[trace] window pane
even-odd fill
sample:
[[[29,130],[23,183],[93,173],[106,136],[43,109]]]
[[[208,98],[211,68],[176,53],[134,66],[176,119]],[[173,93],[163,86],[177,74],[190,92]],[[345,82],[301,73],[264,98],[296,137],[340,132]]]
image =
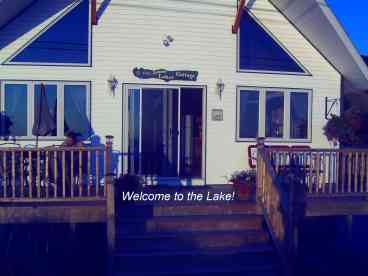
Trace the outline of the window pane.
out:
[[[89,58],[89,14],[90,12],[88,0],[84,0],[56,23],[30,44],[9,62],[34,63],[44,63],[67,64],[88,64]]]
[[[246,91],[242,90],[244,91],[240,91],[239,124],[239,138],[255,138],[258,136],[259,114],[259,91]]]
[[[280,42],[270,35],[249,13],[245,11],[241,19],[239,39],[239,68],[245,70],[253,70],[285,72],[292,72],[303,73],[304,71],[299,65],[291,56],[289,53],[280,46]]]
[[[299,93],[293,92],[295,93],[291,93],[291,99],[290,110],[291,114],[290,119],[291,120],[290,124],[290,137],[296,139],[308,139],[308,93]]]
[[[52,84],[54,85],[44,85],[46,98],[49,112],[49,114],[53,120],[56,127],[57,123],[57,85]],[[42,85],[39,84],[35,85],[34,110],[34,118],[35,122],[37,119],[37,115],[39,111],[40,107],[39,105],[40,103],[41,90],[41,86]],[[57,134],[57,129],[55,128],[51,133],[46,136],[56,136]],[[41,114],[41,116],[45,116],[47,115]]]
[[[89,137],[92,133],[91,128],[89,117],[87,110],[87,85],[65,85],[64,88],[64,134],[71,132],[77,133],[81,139],[85,139]]]
[[[283,138],[284,118],[284,96],[282,92],[269,91],[266,95],[266,137],[277,138]]]
[[[5,114],[2,115],[1,135],[6,136],[27,136],[27,84],[5,84]]]

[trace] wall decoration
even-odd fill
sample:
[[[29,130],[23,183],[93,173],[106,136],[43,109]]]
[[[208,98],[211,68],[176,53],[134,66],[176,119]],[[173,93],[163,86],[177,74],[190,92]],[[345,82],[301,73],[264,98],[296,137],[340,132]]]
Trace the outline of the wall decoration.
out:
[[[153,70],[142,68],[137,68],[137,67],[133,69],[133,73],[137,78],[144,79],[159,79],[163,80],[167,82],[174,80],[185,81],[197,81],[198,73],[197,71],[180,70],[178,71],[170,71],[163,69]]]
[[[212,113],[211,115],[212,121],[223,121],[223,109],[212,109]]]

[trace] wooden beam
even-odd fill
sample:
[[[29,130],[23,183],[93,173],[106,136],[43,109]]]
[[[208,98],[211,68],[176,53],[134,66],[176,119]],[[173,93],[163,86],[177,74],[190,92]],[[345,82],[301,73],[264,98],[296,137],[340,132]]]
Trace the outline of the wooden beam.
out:
[[[246,0],[241,0],[239,5],[237,13],[234,24],[232,27],[232,33],[235,34],[237,33],[240,25],[240,21],[242,17],[244,11],[244,7],[246,2]]]
[[[97,0],[92,0],[91,3],[91,11],[92,9],[91,14],[92,18],[91,22],[92,20],[92,25],[97,25]]]
[[[2,224],[17,224],[40,223],[102,223],[107,221],[106,212],[106,202],[96,202],[96,205],[69,205],[69,206],[53,204],[54,205],[43,205],[37,206],[33,205],[0,207],[0,228]]]

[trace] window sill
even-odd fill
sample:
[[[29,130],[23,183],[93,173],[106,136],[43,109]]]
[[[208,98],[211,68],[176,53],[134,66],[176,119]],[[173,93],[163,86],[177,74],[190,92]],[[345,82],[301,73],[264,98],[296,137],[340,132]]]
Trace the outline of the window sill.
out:
[[[312,143],[312,140],[310,139],[281,139],[269,138],[265,138],[265,142],[268,143]],[[249,143],[253,143],[257,142],[257,139],[255,138],[239,138],[237,137],[235,141],[235,142],[240,143],[244,143],[248,142]]]
[[[10,138],[6,140],[2,138],[0,140],[2,142],[7,142],[11,143],[15,141],[16,142],[20,142],[27,141],[36,142],[36,137],[27,137],[24,136],[20,137],[16,137],[15,140],[11,138]],[[40,142],[46,142],[50,141],[61,142],[65,140],[65,137],[39,137],[38,140]]]

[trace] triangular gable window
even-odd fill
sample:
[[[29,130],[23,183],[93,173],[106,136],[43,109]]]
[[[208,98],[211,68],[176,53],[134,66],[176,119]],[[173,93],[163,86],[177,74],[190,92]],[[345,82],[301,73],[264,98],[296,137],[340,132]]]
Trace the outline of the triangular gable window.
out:
[[[240,25],[239,44],[239,69],[247,71],[266,71],[271,72],[294,73],[298,73],[302,74],[307,71],[288,53],[274,37],[262,26],[256,20],[256,19],[246,11],[243,14]]]
[[[91,46],[90,31],[90,15],[89,0],[82,0],[76,4],[50,26],[24,47],[10,59],[9,64],[25,64],[48,65],[90,65],[90,50]]]

